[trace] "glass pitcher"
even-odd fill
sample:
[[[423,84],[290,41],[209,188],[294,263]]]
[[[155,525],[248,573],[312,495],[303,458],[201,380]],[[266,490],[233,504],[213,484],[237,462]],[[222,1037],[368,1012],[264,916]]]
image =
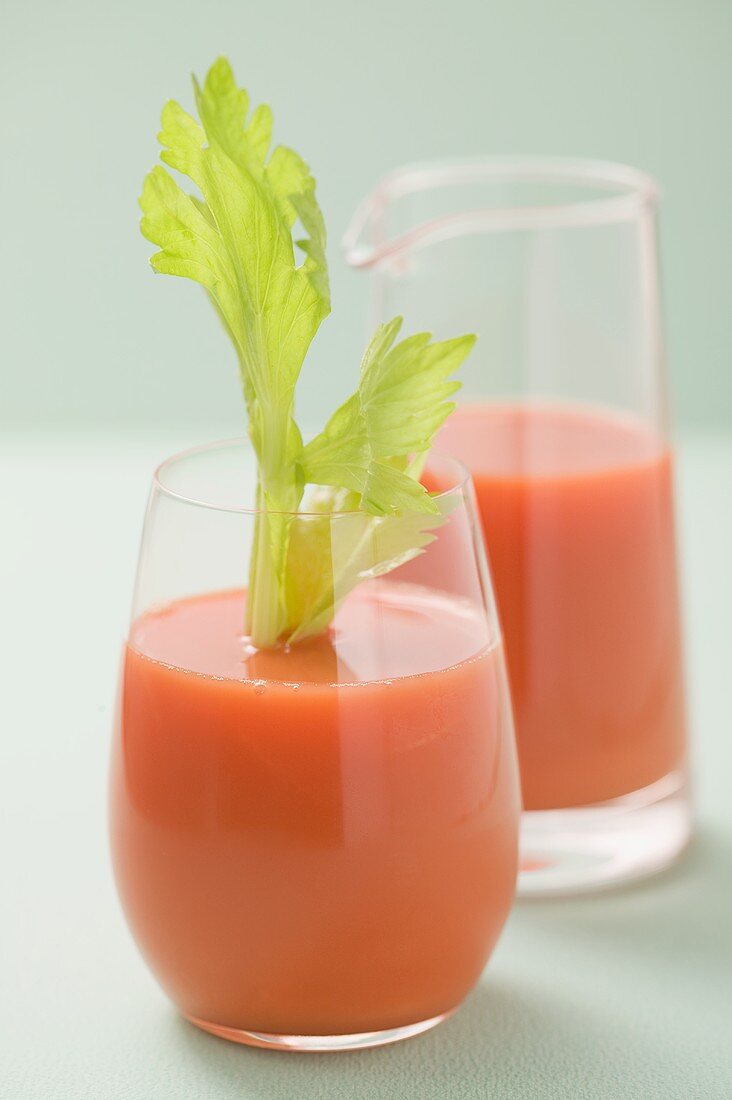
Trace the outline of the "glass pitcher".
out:
[[[473,474],[505,637],[516,722],[524,802],[520,894],[535,895],[578,892],[650,874],[673,860],[690,837],[680,621],[656,239],[657,186],[646,174],[620,165],[561,159],[490,159],[404,167],[383,180],[357,211],[343,242],[348,263],[371,273],[373,323],[401,313],[407,331],[476,332],[479,341],[463,371],[459,405],[442,432],[440,446],[464,460]]]

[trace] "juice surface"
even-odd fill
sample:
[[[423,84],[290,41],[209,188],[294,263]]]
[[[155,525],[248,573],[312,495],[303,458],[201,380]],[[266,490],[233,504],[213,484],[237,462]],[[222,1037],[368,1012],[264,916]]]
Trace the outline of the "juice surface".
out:
[[[184,600],[143,616],[134,624],[125,654],[112,772],[112,845],[116,876],[126,914],[143,953],[172,1000],[188,1015],[222,1026],[281,1034],[344,1034],[395,1027],[436,1016],[456,1006],[478,978],[510,909],[515,882],[519,800],[509,706],[500,646],[488,638],[483,618],[464,605],[414,586],[382,581],[361,586],[343,605],[331,635],[286,650],[252,653],[241,636],[245,595],[227,591]]]
[[[642,788],[684,765],[684,727],[680,633],[676,573],[671,461],[666,443],[636,420],[583,407],[497,404],[459,407],[441,433],[440,445],[464,460],[473,474],[503,629],[512,690],[524,804],[529,811],[598,803]]]

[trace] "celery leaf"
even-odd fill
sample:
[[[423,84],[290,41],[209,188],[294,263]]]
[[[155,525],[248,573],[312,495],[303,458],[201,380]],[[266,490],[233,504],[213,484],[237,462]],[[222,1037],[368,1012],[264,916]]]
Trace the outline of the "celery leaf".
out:
[[[452,376],[473,345],[471,335],[436,343],[425,332],[395,343],[402,319],[380,326],[363,356],[358,390],[330,417],[323,432],[305,446],[294,416],[295,389],[305,357],[330,305],[325,224],[315,196],[315,182],[305,161],[289,147],[272,145],[273,116],[267,104],[252,109],[247,91],[238,87],[227,59],[215,61],[202,84],[193,79],[198,120],[173,100],[164,105],[159,136],[162,162],[146,176],[140,200],[142,232],[158,249],[149,261],[156,272],[187,278],[202,284],[236,350],[258,472],[257,509],[248,588],[246,628],[255,646],[272,646],[284,637],[295,641],[326,628],[343,597],[361,580],[393,569],[422,551],[446,516],[446,502],[432,497],[419,482],[420,468],[437,430],[453,407],[450,398],[458,387]],[[307,484],[319,486],[315,517],[300,509]],[[168,169],[191,181],[189,192]]]
[[[358,389],[331,417],[323,431],[304,448],[302,463],[306,482],[346,488],[360,494],[360,508],[375,515],[398,514],[405,510],[436,513],[436,507],[428,493],[408,471],[410,457],[428,451],[434,435],[455,406],[449,400],[460,384],[451,377],[467,356],[476,339],[470,335],[432,344],[430,333],[417,334],[394,344],[402,323],[399,317],[379,327],[363,355]]]

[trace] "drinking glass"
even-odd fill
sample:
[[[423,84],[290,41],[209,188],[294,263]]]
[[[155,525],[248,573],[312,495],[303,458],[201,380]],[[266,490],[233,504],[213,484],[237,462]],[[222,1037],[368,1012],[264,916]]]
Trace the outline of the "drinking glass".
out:
[[[198,448],[168,460],[156,471],[145,522],[130,630],[124,650],[111,769],[111,844],[117,886],[130,928],[152,972],[180,1012],[198,1027],[230,1040],[262,1047],[303,1050],[351,1049],[392,1042],[433,1027],[457,1007],[477,980],[504,924],[513,899],[518,859],[519,785],[505,663],[469,476],[459,461],[434,453],[426,469],[439,511],[418,557],[379,577],[358,566],[365,545],[372,547],[366,562],[387,558],[396,520],[355,513],[258,513],[247,505],[254,499],[253,460],[243,440]],[[292,553],[314,538],[321,550],[338,610],[331,626],[309,640],[257,650],[244,633],[247,561],[256,526],[265,522],[287,530]],[[306,582],[298,594],[306,606],[311,594]]]
[[[646,875],[668,864],[687,843],[690,827],[673,503],[656,241],[657,186],[646,174],[620,165],[561,159],[490,159],[401,168],[381,182],[358,210],[343,242],[349,264],[371,273],[373,321],[402,313],[409,331],[477,332],[478,344],[462,371],[461,404],[438,441],[468,465],[475,482],[505,641],[514,709],[524,804],[520,895],[579,892]]]

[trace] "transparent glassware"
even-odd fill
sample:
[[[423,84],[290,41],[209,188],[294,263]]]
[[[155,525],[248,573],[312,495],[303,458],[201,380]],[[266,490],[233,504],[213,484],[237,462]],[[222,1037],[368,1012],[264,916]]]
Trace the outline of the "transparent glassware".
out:
[[[371,274],[372,323],[402,313],[408,331],[476,332],[479,342],[462,371],[461,403],[438,442],[468,465],[475,483],[507,651],[524,800],[519,895],[532,896],[590,890],[657,872],[682,850],[690,834],[681,642],[656,234],[657,186],[646,174],[620,165],[562,159],[489,159],[407,167],[389,175],[359,207],[344,240],[347,261]]]
[[[247,506],[254,497],[253,459],[243,440],[198,448],[168,460],[156,471],[145,521],[130,629],[123,657],[111,768],[111,844],[116,882],[129,926],[152,972],[182,1014],[202,1029],[237,1042],[278,1049],[340,1050],[390,1043],[432,1027],[455,1009],[478,979],[514,900],[521,799],[505,663],[469,473],[452,458],[433,453],[426,469],[443,519],[419,557],[343,591],[358,546],[389,538],[390,522],[356,513],[283,515],[292,539],[315,533],[326,556],[339,608],[330,628],[309,640],[257,651],[243,632],[248,556],[259,514]]]

